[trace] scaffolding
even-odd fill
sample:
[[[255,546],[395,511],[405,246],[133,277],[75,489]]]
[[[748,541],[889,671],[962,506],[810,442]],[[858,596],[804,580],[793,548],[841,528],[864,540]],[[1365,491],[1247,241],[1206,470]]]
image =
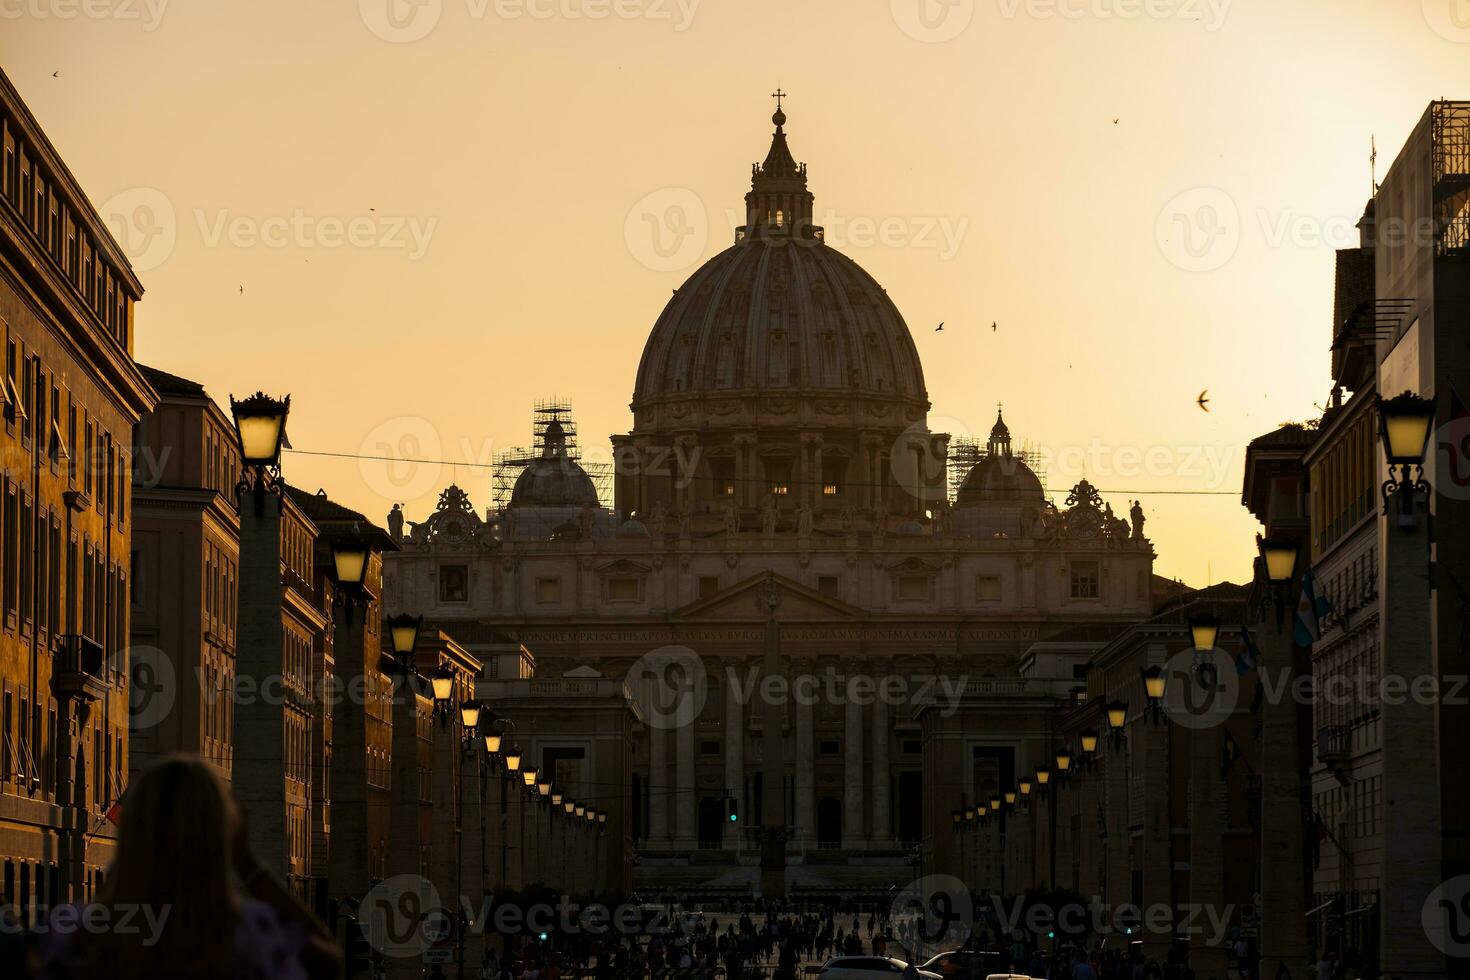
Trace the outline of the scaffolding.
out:
[[[511,447],[494,455],[492,474],[492,510],[499,512],[508,507],[518,477],[530,463],[544,454],[547,433],[553,422],[560,426],[567,456],[582,467],[591,479],[601,503],[611,499],[613,470],[610,463],[582,462],[575,421],[571,418],[572,406],[569,400],[558,398],[539,399],[533,406],[533,443],[531,447]]]
[[[947,467],[949,499],[952,504],[957,498],[959,490],[973,468],[991,455],[986,445],[971,437],[954,437],[949,441]],[[1012,458],[1022,463],[1034,473],[1043,487],[1047,486],[1043,454],[1028,443],[1022,443],[1019,450],[1013,451]]]
[[[1432,107],[1433,204],[1436,241],[1436,256],[1441,257],[1470,257],[1470,102],[1435,102]]]

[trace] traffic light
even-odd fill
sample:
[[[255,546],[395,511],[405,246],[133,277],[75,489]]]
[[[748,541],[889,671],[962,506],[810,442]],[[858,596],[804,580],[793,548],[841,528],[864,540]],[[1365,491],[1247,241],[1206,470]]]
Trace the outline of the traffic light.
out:
[[[727,799],[727,818],[730,823],[737,823],[739,819],[738,812],[738,804],[735,798],[732,797]]]

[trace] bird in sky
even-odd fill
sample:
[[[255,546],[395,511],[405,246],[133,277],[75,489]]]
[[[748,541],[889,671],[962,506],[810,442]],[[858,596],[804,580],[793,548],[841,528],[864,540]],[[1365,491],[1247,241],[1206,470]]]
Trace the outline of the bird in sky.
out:
[[[54,78],[59,78],[60,72],[55,70],[52,74],[53,79]]]
[[[935,328],[935,332],[943,331],[944,327],[944,323],[943,321]]]
[[[992,332],[996,332],[998,328],[996,321],[993,321],[991,326]]]
[[[243,295],[243,285],[239,285],[239,293]]]
[[[1207,403],[1211,400],[1208,397],[1208,390],[1206,389],[1201,391],[1196,400],[1196,402],[1200,409],[1208,413],[1210,410]]]
[[[1111,120],[1113,125],[1117,125],[1119,122],[1119,117],[1115,117]]]

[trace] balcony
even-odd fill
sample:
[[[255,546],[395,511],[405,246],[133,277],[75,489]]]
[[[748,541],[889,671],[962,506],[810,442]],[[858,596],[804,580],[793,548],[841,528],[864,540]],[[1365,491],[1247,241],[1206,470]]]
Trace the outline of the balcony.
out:
[[[100,699],[107,693],[106,668],[102,646],[90,638],[79,634],[68,634],[61,637],[62,645],[56,656],[53,677],[53,685],[59,697],[90,703]]]
[[[1351,734],[1349,729],[1343,726],[1324,726],[1318,730],[1317,747],[1318,760],[1323,766],[1334,769],[1342,766],[1349,760],[1351,745]]]

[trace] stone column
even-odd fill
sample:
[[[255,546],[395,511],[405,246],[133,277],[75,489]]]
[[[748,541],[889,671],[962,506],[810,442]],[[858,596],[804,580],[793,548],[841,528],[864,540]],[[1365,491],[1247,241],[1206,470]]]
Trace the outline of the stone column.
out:
[[[288,818],[284,776],[285,756],[285,706],[282,698],[256,697],[239,700],[234,707],[233,744],[250,748],[235,755],[231,778],[234,794],[247,820],[248,843],[264,868],[278,877],[283,886],[288,880],[290,865]],[[240,513],[240,573],[238,589],[239,620],[237,654],[237,678],[262,684],[284,676],[280,537],[281,497],[267,492],[258,515],[251,495],[243,495]],[[361,632],[362,609],[337,612],[340,642],[342,621],[350,617],[358,627],[350,631],[358,640],[356,661],[349,660],[347,669],[362,673]],[[366,764],[365,745],[343,754],[342,763],[361,770]],[[352,896],[360,898],[368,885],[365,875],[352,879]],[[366,784],[353,800],[343,801],[347,807],[357,804],[365,812]],[[358,843],[365,848],[367,835],[365,821]],[[346,655],[350,658],[354,648],[347,644]]]
[[[1069,833],[1071,847],[1075,849],[1078,868],[1077,890],[1085,899],[1101,894],[1101,883],[1098,867],[1099,842],[1096,816],[1098,774],[1094,771],[1079,775],[1077,782],[1077,831],[1074,837]],[[1104,751],[1100,741],[1096,758]]]
[[[726,850],[739,850],[744,823],[754,818],[745,804],[744,767],[744,749],[745,727],[736,674],[739,670],[738,661],[729,660],[724,663],[727,670],[723,687],[725,699],[725,790],[736,802],[740,821],[732,824],[725,820],[724,845]]]
[[[694,738],[696,719],[691,718],[676,728],[676,847],[693,849],[697,842],[694,759]]]
[[[1146,721],[1139,726],[1143,753],[1143,784],[1142,788],[1143,822],[1141,842],[1142,897],[1144,906],[1173,905],[1173,861],[1169,819],[1169,741],[1175,726],[1167,721],[1156,723]],[[1144,954],[1164,962],[1172,943],[1172,929],[1152,932],[1145,927],[1141,932]]]
[[[795,804],[796,822],[803,845],[815,842],[815,819],[814,806],[815,784],[814,764],[815,756],[813,710],[812,699],[818,695],[814,687],[811,691],[803,690],[796,691],[795,719],[796,729],[795,765]],[[797,677],[810,676],[814,666],[809,660],[796,663]]]
[[[1263,976],[1273,977],[1283,968],[1294,976],[1305,971],[1308,957],[1304,933],[1306,879],[1303,848],[1304,813],[1302,784],[1307,775],[1299,770],[1298,757],[1303,736],[1300,707],[1290,693],[1280,698],[1263,697],[1261,712],[1261,931],[1260,942]],[[1282,594],[1279,626],[1276,608],[1267,608],[1257,635],[1264,635],[1262,681],[1269,677],[1272,687],[1289,692],[1297,673],[1293,625],[1296,597],[1301,593],[1295,580]],[[1381,904],[1380,916],[1397,934],[1404,920],[1393,921],[1387,904]],[[1391,596],[1383,595],[1380,616],[1389,616]],[[1423,898],[1422,893],[1415,901],[1416,915]],[[1385,766],[1385,790],[1391,778]],[[1390,728],[1385,717],[1385,739]]]
[[[863,706],[852,698],[850,686],[847,691],[845,709],[844,806],[842,841],[845,850],[860,847],[865,839],[863,817],[865,809],[863,770],[864,719]],[[853,663],[846,666],[848,680],[863,669],[859,664]]]
[[[871,788],[872,802],[871,843],[878,848],[892,845],[890,805],[890,792],[891,778],[889,757],[890,743],[889,707],[883,697],[881,681],[874,699],[872,718],[872,783]]]
[[[1380,885],[1381,973],[1402,978],[1444,976],[1445,960],[1418,925],[1426,899],[1442,882],[1442,818],[1438,764],[1440,753],[1458,753],[1458,748],[1440,744],[1437,735],[1436,699],[1413,694],[1438,674],[1431,631],[1429,517],[1424,494],[1415,494],[1413,523],[1406,526],[1397,513],[1398,501],[1393,501],[1394,514],[1378,523],[1384,581],[1380,585],[1380,633],[1383,664],[1381,678],[1395,679],[1408,694],[1381,698],[1383,789],[1383,844]],[[1444,932],[1450,924],[1442,908],[1437,919],[1440,943],[1453,942],[1455,934]],[[1265,798],[1271,800],[1274,788],[1267,768]]]
[[[1103,891],[1108,905],[1115,909],[1131,902],[1130,858],[1128,833],[1129,819],[1129,771],[1131,763],[1131,747],[1125,743],[1107,748],[1104,763],[1104,807],[1107,836],[1103,843],[1105,876]],[[1137,727],[1137,725],[1125,725],[1124,730]]]
[[[1201,909],[1225,909],[1223,840],[1224,818],[1221,729],[1214,724],[1188,731],[1191,752],[1190,779],[1191,818],[1190,823],[1190,903]],[[1209,929],[1191,938],[1189,962],[1198,980],[1225,980],[1229,957],[1224,946],[1210,944]]]
[[[668,774],[667,743],[667,731],[656,718],[646,727],[649,744],[649,842],[653,848],[667,848],[669,844],[669,826],[670,788]],[[646,674],[639,682],[643,684],[648,704],[658,704],[659,684],[655,677]]]
[[[331,844],[329,882],[331,897],[362,899],[368,888],[373,869],[370,864],[371,850],[367,777],[367,719],[362,694],[366,689],[363,610],[334,611],[334,650],[337,675],[343,680],[339,690],[345,693],[334,706],[332,764],[329,775],[331,800]],[[249,744],[240,742],[237,724],[237,744]]]

